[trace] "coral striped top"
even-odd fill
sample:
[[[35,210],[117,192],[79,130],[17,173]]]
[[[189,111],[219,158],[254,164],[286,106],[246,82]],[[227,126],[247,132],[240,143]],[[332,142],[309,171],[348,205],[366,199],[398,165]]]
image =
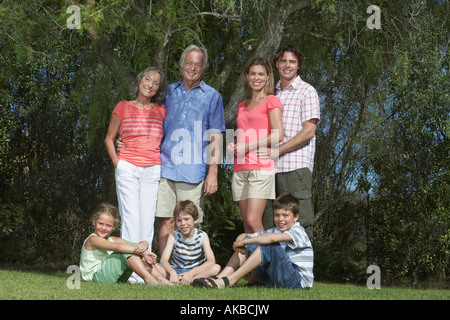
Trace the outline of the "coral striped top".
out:
[[[154,108],[149,110],[138,108],[128,101],[122,101],[117,104],[112,114],[117,114],[121,122],[119,133],[125,145],[118,155],[119,160],[124,160],[136,166],[145,167],[161,164],[160,149],[161,141],[163,137],[163,124],[166,117],[166,110],[164,106],[156,104]]]

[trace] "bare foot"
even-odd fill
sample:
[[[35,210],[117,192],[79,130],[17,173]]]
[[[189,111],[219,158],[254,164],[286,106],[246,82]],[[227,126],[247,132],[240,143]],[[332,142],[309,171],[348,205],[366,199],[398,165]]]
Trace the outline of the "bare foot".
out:
[[[162,276],[159,280],[159,283],[163,285],[166,285],[173,286],[174,284],[170,282],[170,281],[163,277]]]

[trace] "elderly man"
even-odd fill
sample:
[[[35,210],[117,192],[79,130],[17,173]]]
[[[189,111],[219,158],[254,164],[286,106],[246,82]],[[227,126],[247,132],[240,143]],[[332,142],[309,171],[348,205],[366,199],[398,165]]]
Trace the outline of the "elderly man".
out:
[[[157,210],[156,216],[162,219],[158,237],[160,254],[164,250],[168,236],[174,229],[173,210],[177,201],[190,199],[198,206],[200,215],[198,223],[203,222],[203,197],[215,193],[218,187],[217,176],[218,165],[220,158],[221,140],[225,127],[222,97],[216,90],[206,84],[201,78],[207,65],[208,58],[206,49],[191,45],[184,50],[179,63],[181,68],[182,79],[170,85],[166,101],[167,116],[164,125],[164,136],[161,146],[161,179],[158,193]]]

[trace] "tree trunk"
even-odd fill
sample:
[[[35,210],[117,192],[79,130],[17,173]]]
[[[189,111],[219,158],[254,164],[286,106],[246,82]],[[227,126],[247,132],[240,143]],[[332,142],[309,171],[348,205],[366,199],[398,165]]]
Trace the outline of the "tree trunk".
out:
[[[278,48],[283,37],[286,19],[294,12],[310,5],[310,0],[300,0],[287,1],[267,1],[267,5],[263,35],[257,47],[254,52],[253,57],[262,57],[271,60]],[[225,120],[227,127],[235,127],[236,115],[237,107],[238,103],[244,99],[245,95],[243,84],[242,73],[238,80],[236,90],[230,98],[225,107]]]

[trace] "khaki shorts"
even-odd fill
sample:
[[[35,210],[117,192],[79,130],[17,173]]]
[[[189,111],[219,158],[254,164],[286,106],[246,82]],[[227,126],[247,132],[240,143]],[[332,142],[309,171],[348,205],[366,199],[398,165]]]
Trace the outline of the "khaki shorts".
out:
[[[173,211],[177,201],[190,200],[194,202],[198,209],[199,213],[199,217],[198,224],[202,223],[203,219],[203,181],[197,184],[175,181],[164,178],[161,177],[158,192],[156,213],[156,217],[161,218],[173,218]]]
[[[234,172],[232,180],[232,188],[233,200],[236,201],[245,200],[249,198],[266,199],[275,199],[275,171],[253,170],[243,170],[245,171]]]

